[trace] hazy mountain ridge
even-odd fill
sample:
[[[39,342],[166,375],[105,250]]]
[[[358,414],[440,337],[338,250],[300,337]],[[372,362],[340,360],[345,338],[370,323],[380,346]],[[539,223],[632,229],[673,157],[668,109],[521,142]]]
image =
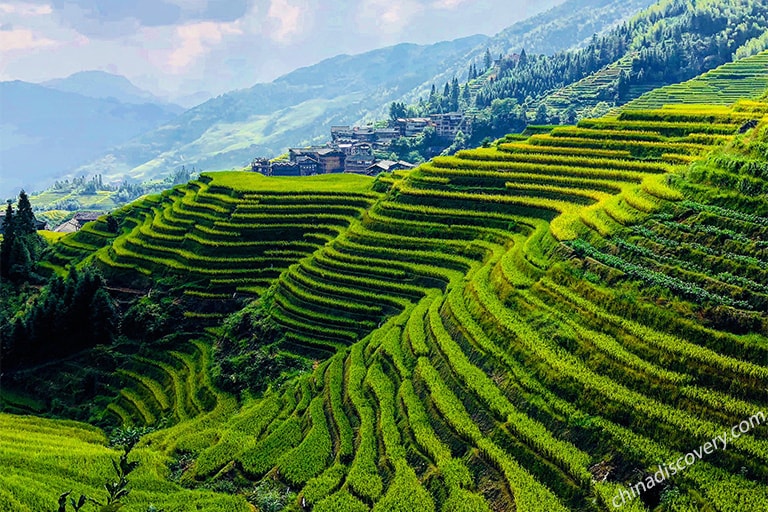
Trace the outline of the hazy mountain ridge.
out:
[[[32,190],[47,187],[56,178],[92,159],[109,147],[123,142],[172,119],[178,113],[178,108],[148,103],[140,104],[123,103],[115,99],[100,99],[52,89],[36,84],[18,81],[0,83],[0,133],[4,135],[0,139],[0,194],[10,194],[20,186]]]
[[[356,55],[340,55],[311,66],[298,69],[271,82],[221,95],[193,108],[156,129],[142,133],[134,133],[113,145],[112,149],[89,163],[71,171],[70,175],[103,174],[108,181],[117,181],[126,177],[141,180],[162,176],[183,165],[212,170],[243,166],[257,155],[272,156],[282,153],[287,147],[304,145],[327,140],[330,125],[364,122],[383,118],[390,102],[417,99],[433,84],[465,76],[470,62],[480,60],[488,48],[496,55],[516,51],[523,47],[533,52],[545,52],[577,46],[594,31],[604,31],[649,4],[649,0],[571,0],[531,19],[514,25],[492,38],[476,36],[430,45],[403,44]],[[110,87],[120,90],[119,82]],[[543,37],[550,30],[552,37]]]
[[[152,104],[161,105],[174,112],[180,114],[186,109],[170,102],[136,86],[130,81],[126,77],[96,70],[78,72],[65,78],[51,80],[38,84],[47,88],[65,92],[73,93],[88,97],[100,99],[114,99],[122,103],[133,104]]]
[[[145,178],[165,173],[180,165],[193,164],[204,169],[241,166],[258,154],[273,155],[284,151],[288,146],[305,144],[328,138],[329,125],[353,123],[370,111],[389,103],[425,81],[486,40],[486,35],[466,38],[424,46],[406,43],[357,55],[341,55],[295,71],[266,84],[258,84],[248,89],[231,92],[213,99],[186,112],[172,122],[115,149],[93,164],[82,168],[77,172],[95,172],[100,169],[111,178],[128,175],[134,178]]]

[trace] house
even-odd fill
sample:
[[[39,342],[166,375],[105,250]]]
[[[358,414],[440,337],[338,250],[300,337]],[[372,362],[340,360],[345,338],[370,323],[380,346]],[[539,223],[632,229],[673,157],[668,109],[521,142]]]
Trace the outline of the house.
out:
[[[77,212],[70,220],[63,223],[56,227],[53,231],[63,233],[70,233],[78,231],[87,223],[95,221],[105,213],[101,212]]]
[[[300,176],[308,176],[315,175],[320,173],[321,167],[320,163],[315,159],[309,156],[302,156],[297,158],[296,162],[295,162],[299,169]]]
[[[407,137],[413,137],[422,133],[427,127],[432,126],[432,121],[428,118],[398,118],[395,124],[401,135]]]
[[[272,176],[272,165],[269,159],[265,158],[255,158],[251,164],[251,169],[253,172],[257,172],[261,173],[266,176]]]
[[[295,162],[287,161],[279,161],[271,162],[270,166],[270,170],[271,176],[301,176],[301,171],[299,165]]]
[[[372,165],[366,170],[366,174],[373,176],[380,174],[382,172],[390,172],[398,170],[404,170],[411,169],[415,167],[413,164],[401,160],[397,162],[389,160],[382,160]]]
[[[396,128],[386,128],[382,129],[375,129],[375,138],[376,142],[386,145],[391,144],[393,141],[401,136],[400,130]]]
[[[376,134],[375,130],[371,127],[354,127],[353,132],[353,139],[358,142],[366,142],[370,143],[374,142],[376,138]]]
[[[368,168],[376,162],[373,152],[372,144],[356,144],[353,148],[351,153],[345,157],[345,172],[352,173],[365,173]]]
[[[467,136],[471,136],[472,132],[472,123],[470,118],[461,112],[454,112],[443,114],[434,114],[430,116],[430,120],[435,128],[437,135],[448,140],[453,140],[458,132],[461,131]]]
[[[349,126],[331,126],[331,139],[334,144],[339,143],[345,141],[350,141],[354,140],[354,134],[353,129]]]
[[[345,158],[346,156],[344,152],[336,148],[319,146],[306,148],[291,148],[289,151],[289,157],[290,161],[296,163],[300,157],[309,157],[315,160],[319,163],[319,168],[318,173],[324,173],[343,172],[345,167]]]
[[[343,151],[335,148],[324,148],[317,152],[317,159],[320,165],[319,173],[323,173],[344,172],[345,168],[345,160],[346,156]]]

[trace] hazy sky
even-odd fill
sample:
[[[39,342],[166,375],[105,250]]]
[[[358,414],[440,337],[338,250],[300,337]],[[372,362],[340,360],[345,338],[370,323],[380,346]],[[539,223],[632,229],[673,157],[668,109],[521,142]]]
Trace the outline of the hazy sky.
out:
[[[491,35],[511,24],[564,1],[561,0],[285,0],[0,0],[0,80],[23,80],[35,82],[65,76],[81,70],[98,69],[126,76],[139,86],[162,96],[178,97],[202,90],[216,94],[270,80],[291,70],[340,53],[356,53],[400,42],[428,43],[479,33]]]

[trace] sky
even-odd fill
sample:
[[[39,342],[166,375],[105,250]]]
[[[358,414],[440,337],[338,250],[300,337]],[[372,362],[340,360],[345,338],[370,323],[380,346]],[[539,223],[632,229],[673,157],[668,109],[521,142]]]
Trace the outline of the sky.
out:
[[[96,69],[125,76],[138,86],[164,98],[177,100],[202,91],[214,95],[268,81],[297,68],[343,53],[354,54],[402,42],[429,43],[476,34],[492,35],[517,21],[531,16],[565,0],[146,0],[0,0],[0,81],[15,80],[38,82],[66,76],[79,71]]]

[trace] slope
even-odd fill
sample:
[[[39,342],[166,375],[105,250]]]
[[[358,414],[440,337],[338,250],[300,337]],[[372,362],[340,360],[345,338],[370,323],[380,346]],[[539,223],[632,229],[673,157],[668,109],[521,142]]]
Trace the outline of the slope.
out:
[[[440,85],[450,81],[455,77],[465,80],[470,63],[482,66],[486,50],[490,52],[494,59],[501,55],[519,53],[524,49],[527,53],[550,55],[583,45],[595,34],[602,34],[614,26],[621,23],[652,4],[655,0],[635,0],[627,1],[605,0],[568,0],[543,13],[517,23],[503,30],[431,79],[397,100],[415,103],[419,98],[428,94],[432,84]],[[379,118],[385,117],[386,111],[377,112]]]
[[[331,125],[351,123],[360,117],[360,113],[380,106],[396,98],[437,73],[450,62],[485,40],[485,35],[427,46],[404,44],[353,56],[342,55],[293,72],[267,84],[258,84],[249,89],[229,93],[211,100],[188,111],[173,122],[112,150],[101,159],[79,170],[86,173],[104,169],[105,175],[112,177],[127,174],[136,179],[155,177],[168,170],[192,162],[201,169],[242,167],[258,154],[272,155],[281,154],[288,145],[300,145],[327,138]]]
[[[756,412],[765,404],[765,274],[761,271],[764,198],[732,200],[729,210],[718,210],[711,193],[698,190],[699,200],[668,186],[665,175],[736,133],[745,119],[762,118],[764,105],[744,104],[735,109],[681,108],[599,120],[494,150],[469,151],[424,167],[396,182],[360,224],[280,276],[273,305],[275,319],[297,344],[313,347],[332,342],[341,348],[295,388],[294,397],[273,395],[260,404],[273,425],[259,427],[262,435],[243,437],[231,422],[224,440],[201,452],[193,475],[201,481],[231,461],[249,478],[277,477],[292,487],[304,486],[303,499],[322,510],[431,510],[460,503],[468,510],[609,510],[620,488],[654,472],[659,461],[673,461],[699,443],[752,416],[753,432],[732,441],[732,450],[691,467],[665,499],[668,507],[697,509],[709,502],[718,510],[736,510],[744,501],[758,508],[765,507],[766,433]],[[711,234],[699,250],[711,256],[690,269],[669,260],[631,259],[631,266],[610,258],[615,248],[585,249],[590,239],[618,245],[624,229],[663,221],[672,209],[671,226],[650,238],[638,227],[634,231],[649,244],[666,235],[681,261],[690,261],[684,229],[698,229],[691,210],[710,214]],[[402,311],[357,343],[332,327],[321,302],[332,298],[358,305],[370,295]],[[750,223],[748,232],[732,246],[716,242],[735,221]],[[627,507],[655,507],[660,497],[651,492]],[[574,261],[556,264],[564,249],[556,240],[570,240]],[[334,307],[335,323],[347,317],[345,305]],[[649,300],[658,294],[670,302],[669,310]],[[631,290],[649,299],[618,300]],[[735,321],[752,339],[732,334]],[[731,253],[744,255],[743,267],[735,265]],[[704,313],[705,325],[691,321]],[[764,137],[765,123],[753,135]]]
[[[768,375],[766,246],[765,154],[768,104],[747,100],[733,106],[678,105],[656,110],[634,110],[537,135],[434,160],[409,173],[381,176],[372,187],[379,193],[359,214],[346,215],[342,231],[286,265],[259,301],[284,334],[283,349],[314,362],[313,370],[239,409],[200,410],[197,417],[151,435],[147,442],[168,456],[192,452],[197,461],[184,472],[187,483],[275,480],[301,492],[298,502],[318,510],[613,510],[623,491],[735,425],[746,420],[749,430],[728,440],[728,449],[711,455],[625,505],[630,510],[699,510],[707,506],[719,511],[767,508],[768,440],[764,413]],[[96,257],[138,240],[162,239],[168,219],[192,215],[203,227],[196,236],[216,242],[214,227],[237,217],[217,194],[246,207],[259,206],[275,190],[259,177],[210,173],[207,179],[153,200],[169,202],[158,210],[137,205],[147,216],[145,232],[130,226]],[[166,249],[137,242],[132,259],[101,261],[119,275],[158,273],[150,264],[161,249],[178,255],[160,264],[186,277],[190,261],[172,241]],[[315,197],[329,194],[326,185],[287,179],[285,193],[321,225]],[[154,384],[148,383],[135,403],[150,403]],[[271,227],[254,225],[253,240],[265,237]],[[265,269],[266,263],[254,258],[248,270]],[[130,422],[147,420],[139,405]]]
[[[329,126],[381,119],[391,101],[414,100],[434,83],[442,83],[466,75],[470,61],[481,61],[487,48],[491,48],[495,53],[526,48],[544,52],[566,49],[580,43],[587,37],[625,19],[648,4],[648,0],[621,2],[614,0],[571,0],[547,13],[512,27],[493,38],[479,36],[427,46],[402,45],[353,56],[339,56],[291,73],[269,84],[259,84],[250,89],[229,93],[190,110],[175,122],[113,149],[102,158],[81,168],[79,172],[91,173],[102,172],[110,176],[120,176],[126,173],[137,179],[153,178],[185,163],[205,169],[241,167],[257,155],[278,155],[288,147],[328,140]],[[551,30],[550,38],[542,36]]]
[[[687,2],[679,0],[661,0],[625,23],[592,40],[581,49],[544,56],[529,55],[519,62],[508,60],[491,71],[492,80],[486,80],[474,94],[477,108],[484,110],[485,116],[480,116],[478,126],[491,114],[494,100],[511,100],[523,110],[536,109],[537,123],[557,122],[575,117],[589,117],[597,106],[604,112],[613,107],[622,105],[655,88],[685,81],[728,62],[748,49],[752,52],[765,43],[763,35],[768,27],[768,12],[764,3],[751,0],[724,3],[716,1]]]
[[[645,109],[660,108],[667,104],[701,103],[723,105],[731,105],[740,99],[759,96],[761,91],[768,87],[768,51],[764,51],[759,54],[730,63],[685,82],[660,88],[643,95],[627,104],[625,109]]]
[[[56,509],[58,495],[71,489],[73,498],[83,493],[95,498],[105,494],[103,484],[114,478],[112,464],[119,459],[120,451],[107,446],[107,440],[102,432],[85,424],[0,414],[0,429],[3,433],[0,443],[0,459],[4,469],[0,478],[0,509],[17,512],[36,512]],[[191,491],[174,484],[158,482],[157,473],[166,471],[166,461],[146,449],[136,449],[131,458],[140,461],[138,468],[131,476],[130,492],[124,501],[126,511],[146,511],[148,504],[173,512],[189,511],[244,512],[251,510],[242,497],[234,497],[207,491]]]

